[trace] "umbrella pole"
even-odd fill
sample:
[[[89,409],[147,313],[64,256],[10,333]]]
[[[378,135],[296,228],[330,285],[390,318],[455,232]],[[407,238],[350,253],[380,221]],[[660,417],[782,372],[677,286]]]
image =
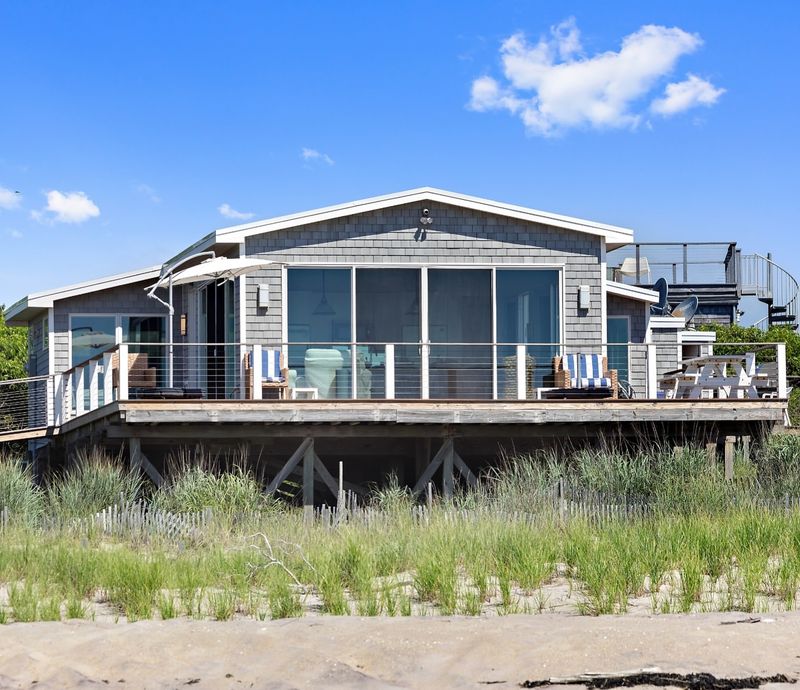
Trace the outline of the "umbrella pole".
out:
[[[169,330],[168,365],[168,387],[173,388],[173,364],[174,356],[173,352],[174,332],[174,318],[173,295],[172,275],[170,272],[169,281]]]

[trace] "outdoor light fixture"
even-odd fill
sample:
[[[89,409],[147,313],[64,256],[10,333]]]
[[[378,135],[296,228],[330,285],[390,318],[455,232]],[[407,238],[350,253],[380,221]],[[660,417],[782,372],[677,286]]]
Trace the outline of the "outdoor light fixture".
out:
[[[430,216],[430,212],[428,208],[423,208],[421,216],[419,220],[420,224],[424,226],[430,225],[434,221]]]
[[[182,337],[185,337],[187,334],[187,313],[181,313],[179,323],[179,332]]]
[[[590,285],[580,285],[578,288],[578,308],[582,310],[588,310],[590,307]]]
[[[269,284],[259,284],[257,287],[257,306],[260,308],[268,309],[269,305]]]

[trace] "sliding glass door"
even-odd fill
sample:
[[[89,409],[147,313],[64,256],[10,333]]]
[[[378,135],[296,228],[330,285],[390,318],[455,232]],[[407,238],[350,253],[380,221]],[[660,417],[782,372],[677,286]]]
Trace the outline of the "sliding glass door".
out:
[[[541,385],[560,343],[560,273],[557,269],[515,268],[408,268],[394,267],[359,268],[290,268],[287,272],[287,328],[289,344],[289,367],[298,373],[297,386],[315,388],[321,398],[384,398],[392,392],[394,397],[418,399],[425,393],[432,399],[490,399],[495,393],[502,398],[518,398],[517,345],[524,345],[528,397],[533,397],[533,388]],[[387,342],[394,345],[394,378],[387,382]]]
[[[428,328],[430,344],[429,381],[430,397],[442,399],[483,399],[492,397],[492,347],[487,344],[492,342],[492,330],[491,269],[428,269]]]
[[[498,269],[496,273],[496,304],[497,338],[498,397],[517,399],[517,375],[516,344],[526,344],[526,376],[527,397],[532,397],[533,388],[542,385],[544,375],[552,370],[552,358],[558,353],[559,331],[559,273],[555,270],[529,269]]]
[[[352,339],[351,292],[351,268],[300,268],[289,270],[287,274],[288,337],[290,345],[288,351],[288,367],[297,372],[296,387],[301,388],[314,388],[321,398],[352,398],[350,343]]]
[[[358,397],[386,397],[386,362],[385,343],[394,343],[394,392],[396,398],[420,398],[421,388],[420,309],[420,270],[399,268],[358,268],[356,272],[356,339],[359,344],[356,359],[356,373],[358,380]]]

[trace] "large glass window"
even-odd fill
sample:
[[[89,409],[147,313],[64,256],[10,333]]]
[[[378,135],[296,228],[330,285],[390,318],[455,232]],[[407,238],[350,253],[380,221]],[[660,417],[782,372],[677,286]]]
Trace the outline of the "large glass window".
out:
[[[75,366],[99,354],[113,346],[116,342],[116,316],[77,315],[71,317],[71,366]]]
[[[526,379],[528,386],[528,397],[532,397],[534,387],[541,386],[544,376],[551,371],[552,357],[558,353],[559,331],[559,273],[555,270],[529,269],[498,269],[496,273],[496,302],[497,342],[505,344],[498,346],[498,393],[501,398],[517,398],[516,355],[516,344],[526,344]]]
[[[629,367],[628,344],[630,341],[630,321],[628,317],[624,316],[610,316],[607,318],[608,358],[608,363],[609,369],[617,369],[619,380],[629,381]],[[611,343],[624,343],[624,345],[611,345]]]
[[[119,329],[123,342],[131,343],[129,351],[133,353],[144,353],[148,355],[148,368],[153,367],[157,368],[157,386],[165,386],[165,348],[156,344],[166,343],[166,318],[162,316],[94,315],[71,315],[70,320],[71,350],[71,366],[76,366],[102,353],[118,343],[117,334]],[[104,383],[106,373],[100,369],[98,373],[99,403],[104,404]],[[84,380],[84,404],[88,405],[90,383],[87,376]]]
[[[351,361],[349,344],[352,338],[351,289],[351,269],[297,269],[287,270],[287,322],[289,343],[297,343],[289,347],[289,367],[297,372],[296,386],[315,388],[319,396],[325,398],[352,398],[352,382],[349,376]]]
[[[356,269],[356,340],[360,343],[374,343],[367,345],[359,345],[356,360],[356,374],[359,380],[358,397],[384,397],[386,392],[385,369],[385,343],[395,343],[395,396],[399,398],[419,398],[421,377],[420,334],[420,270],[395,268]]]
[[[428,274],[428,323],[430,346],[429,381],[431,398],[479,399],[492,397],[492,347],[484,344],[492,342],[491,270],[485,269],[429,269]]]

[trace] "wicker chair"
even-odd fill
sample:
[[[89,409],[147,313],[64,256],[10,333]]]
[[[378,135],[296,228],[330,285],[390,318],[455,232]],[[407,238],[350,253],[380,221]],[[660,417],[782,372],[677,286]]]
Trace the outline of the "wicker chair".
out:
[[[149,366],[148,357],[147,353],[128,353],[127,357],[128,361],[128,383],[129,389],[133,388],[152,389],[157,387],[157,368]],[[111,357],[112,384],[114,388],[119,388],[119,353],[115,352]]]
[[[570,354],[563,356],[556,356],[553,360],[553,378],[555,387],[562,388],[610,388],[612,398],[618,398],[618,372],[614,370],[608,370],[607,357],[595,354]]]

